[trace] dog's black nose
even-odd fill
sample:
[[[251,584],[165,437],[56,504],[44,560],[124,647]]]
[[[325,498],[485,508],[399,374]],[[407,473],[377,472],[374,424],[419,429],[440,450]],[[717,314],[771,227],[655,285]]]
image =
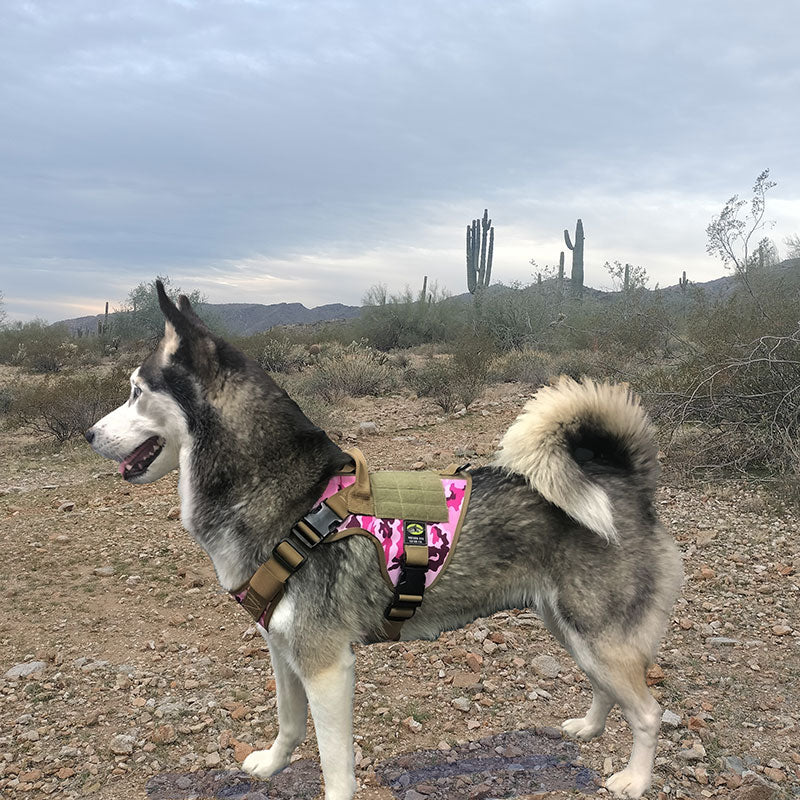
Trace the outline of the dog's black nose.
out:
[[[91,428],[86,431],[84,435],[88,443],[91,444],[93,440],[95,437],[95,432],[93,428]]]

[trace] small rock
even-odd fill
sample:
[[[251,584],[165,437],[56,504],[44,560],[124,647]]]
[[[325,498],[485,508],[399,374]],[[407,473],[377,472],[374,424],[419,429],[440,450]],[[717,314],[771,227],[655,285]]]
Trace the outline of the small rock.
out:
[[[786,636],[792,633],[792,628],[786,625],[776,625],[772,627],[773,633],[777,636]]]
[[[648,686],[654,686],[663,682],[665,678],[665,675],[661,667],[657,664],[652,664],[648,670],[646,676],[646,682]]]
[[[786,774],[780,769],[778,769],[767,766],[768,767],[764,767],[764,775],[771,780],[777,783],[783,783],[786,779]]]
[[[74,501],[67,501],[60,504],[58,508],[58,512],[70,512],[74,510],[76,505]]]
[[[663,713],[661,718],[662,724],[670,728],[677,728],[681,726],[682,718],[673,711],[666,709]]]
[[[112,753],[120,755],[127,755],[132,753],[134,748],[135,740],[131,735],[119,734],[112,738],[109,747]]]
[[[205,762],[206,766],[211,768],[216,766],[220,764],[221,760],[219,753],[214,752],[206,755],[205,758]]]
[[[237,741],[234,740],[234,758],[239,763],[243,762],[247,756],[255,750],[249,743]]]
[[[141,576],[137,575],[131,575],[125,580],[126,585],[133,586],[137,585],[141,580]]]
[[[481,656],[475,653],[470,652],[464,657],[468,667],[474,672],[480,673],[483,660]]]
[[[603,774],[606,776],[610,776],[613,772],[613,761],[611,757],[606,757],[603,762]]]
[[[175,520],[180,518],[181,511],[180,506],[172,506],[168,511],[166,517],[169,520]]]
[[[47,666],[45,662],[41,661],[31,661],[29,662],[19,663],[12,667],[5,673],[4,678],[11,680],[15,680],[22,677],[27,677],[43,671]]]
[[[414,462],[411,466],[411,470],[417,470],[415,471],[424,470],[426,466],[426,463],[423,461],[416,461],[418,462]]]
[[[498,649],[498,645],[487,638],[483,643],[483,651],[488,655],[492,654]]]
[[[458,710],[463,712],[467,712],[470,710],[471,706],[470,700],[467,698],[462,696],[457,698],[452,701],[452,706]]]
[[[413,789],[408,789],[403,796],[403,800],[427,800],[426,796],[420,793]]]
[[[710,580],[714,578],[715,574],[714,570],[706,566],[702,566],[700,570],[699,577],[704,580]]]
[[[740,643],[740,640],[734,638],[724,637],[708,637],[706,640],[706,644],[713,647],[734,646]]]
[[[774,792],[771,788],[765,785],[757,784],[742,785],[731,794],[731,800],[773,800]]]
[[[402,724],[409,730],[413,733],[418,733],[423,727],[421,723],[412,716],[410,716],[402,721]]]
[[[175,742],[178,739],[176,730],[174,726],[170,724],[166,724],[156,727],[150,737],[153,742],[157,744],[163,744]]]
[[[359,424],[359,433],[365,435],[378,435],[378,428],[375,422],[369,421],[364,421]]]
[[[98,567],[93,570],[94,575],[101,577],[110,577],[114,575],[116,570],[113,566],[104,566],[102,567]]]
[[[699,761],[706,757],[706,753],[705,748],[700,744],[695,744],[691,749],[680,750],[677,754],[677,757],[686,761]]]
[[[541,676],[547,678],[556,678],[563,669],[556,659],[548,655],[541,655],[533,658],[532,665],[535,671]]]
[[[724,769],[732,772],[740,776],[746,769],[746,766],[740,758],[733,756],[727,756],[722,759],[722,765]]]

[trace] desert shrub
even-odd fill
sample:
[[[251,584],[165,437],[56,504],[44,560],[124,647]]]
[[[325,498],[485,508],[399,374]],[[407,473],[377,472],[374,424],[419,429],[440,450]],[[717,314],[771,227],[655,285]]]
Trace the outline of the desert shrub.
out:
[[[476,329],[491,341],[493,347],[501,351],[541,346],[542,342],[549,338],[551,325],[558,314],[558,299],[550,287],[512,285],[508,287],[498,287],[481,297],[473,312],[476,319]]]
[[[753,472],[769,476],[791,475],[796,482],[800,474],[800,444],[797,434],[800,424],[800,328],[786,336],[764,335],[743,347],[731,348],[731,356],[710,366],[702,354],[689,359],[664,382],[664,388],[653,407],[656,420],[671,432],[671,452],[679,454],[685,465],[702,470]]]
[[[8,386],[0,387],[0,415],[3,416],[9,413],[12,407],[14,399],[14,394],[12,388]]]
[[[9,423],[37,433],[49,435],[60,443],[81,435],[99,419],[121,403],[129,391],[128,372],[118,367],[108,372],[102,372],[52,376],[47,376],[37,380],[18,380],[13,386],[13,397],[8,416]]]
[[[64,367],[75,362],[78,354],[78,347],[71,338],[66,328],[37,320],[31,322],[14,324],[0,332],[0,362],[21,366],[33,372],[42,374],[57,372]]]
[[[457,355],[451,358],[433,358],[419,368],[409,368],[405,374],[405,381],[419,396],[431,398],[444,412],[451,413],[461,405],[467,407],[479,397],[485,387],[486,371],[482,368],[469,369],[469,365],[459,360]]]
[[[451,327],[460,315],[458,306],[447,299],[434,284],[425,298],[414,296],[408,288],[403,294],[389,296],[383,286],[372,287],[364,299],[364,307],[357,324],[361,336],[377,349],[386,351],[411,347],[423,343],[445,340]]]
[[[309,355],[307,350],[304,346],[296,344],[284,336],[266,337],[263,348],[257,359],[260,365],[268,372],[289,372],[301,369],[308,363]]]
[[[314,369],[310,370],[303,387],[307,394],[318,395],[328,402],[333,402],[344,396],[378,396],[394,388],[396,384],[396,378],[385,353],[381,353],[360,342],[354,342],[346,347],[332,344],[327,347]]]
[[[550,372],[551,376],[567,375],[575,379],[579,379],[584,376],[597,379],[605,379],[613,372],[608,363],[608,356],[602,352],[589,350],[571,350],[551,355]]]
[[[491,380],[508,382],[516,381],[537,386],[545,384],[552,374],[551,358],[548,354],[538,350],[528,349],[513,350],[495,358],[490,362],[488,375]]]

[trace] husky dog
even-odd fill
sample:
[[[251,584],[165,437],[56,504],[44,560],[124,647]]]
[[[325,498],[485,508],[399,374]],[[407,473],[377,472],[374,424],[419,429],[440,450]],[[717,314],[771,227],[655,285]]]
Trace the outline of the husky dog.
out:
[[[585,741],[601,734],[611,707],[618,703],[634,734],[629,765],[606,781],[607,788],[619,797],[638,798],[650,787],[661,709],[646,687],[645,672],[656,652],[682,579],[681,559],[673,540],[657,520],[653,500],[658,470],[652,429],[638,401],[626,387],[564,378],[538,391],[506,433],[494,465],[473,469],[471,503],[451,562],[416,613],[402,628],[402,640],[429,639],[502,609],[532,607],[590,678],[594,696],[586,716],[563,722],[564,733]],[[164,337],[154,352],[132,373],[130,398],[86,432],[96,452],[117,461],[124,480],[147,484],[178,468],[183,525],[209,554],[222,587],[231,592],[246,583],[292,526],[314,506],[331,477],[351,460],[252,360],[209,331],[183,296],[176,307],[158,282],[159,303],[166,320]],[[285,768],[305,733],[309,705],[316,729],[327,800],[350,800],[356,790],[352,733],[354,663],[351,642],[380,639],[390,592],[377,566],[375,548],[361,535],[317,547],[301,570],[291,577],[266,632],[277,686],[279,732],[270,749],[251,753],[242,764],[247,773],[264,779]]]

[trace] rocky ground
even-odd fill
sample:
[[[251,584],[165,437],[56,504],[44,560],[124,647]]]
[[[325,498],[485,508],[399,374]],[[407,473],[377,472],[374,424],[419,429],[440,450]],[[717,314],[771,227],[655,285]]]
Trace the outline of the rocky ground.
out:
[[[302,745],[291,768],[268,783],[249,780],[237,767],[252,749],[267,747],[276,733],[274,682],[266,646],[215,580],[209,561],[179,525],[175,480],[138,488],[123,483],[112,466],[78,444],[58,450],[20,433],[6,432],[0,440],[0,518],[2,522],[0,644],[0,795],[5,798],[40,797],[177,800],[181,798],[313,798],[321,795],[314,736]],[[800,546],[795,512],[783,510],[768,492],[732,483],[705,486],[668,483],[657,502],[684,555],[687,581],[650,680],[664,711],[652,797],[800,798],[800,621],[798,617]],[[590,699],[590,685],[530,612],[514,610],[477,621],[436,641],[358,646],[355,721],[359,798],[366,800],[570,796],[596,791],[604,776],[621,768],[630,750],[631,733],[615,710],[601,739],[581,745],[561,740],[557,727],[564,718],[582,715]],[[440,467],[452,461],[486,462],[528,394],[521,386],[509,384],[492,388],[467,413],[443,419],[432,404],[405,396],[343,402],[332,427],[346,444],[359,444],[374,467]]]

